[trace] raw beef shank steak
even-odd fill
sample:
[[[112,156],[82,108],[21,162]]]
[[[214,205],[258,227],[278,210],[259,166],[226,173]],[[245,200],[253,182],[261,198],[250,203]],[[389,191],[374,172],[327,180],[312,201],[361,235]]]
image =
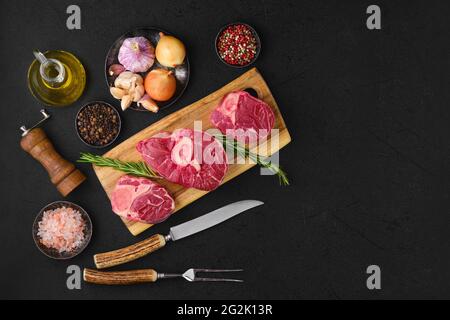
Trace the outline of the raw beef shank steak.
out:
[[[188,129],[179,129],[171,133],[163,132],[138,143],[137,149],[147,164],[167,180],[181,185],[187,187],[208,191],[216,189],[221,183],[227,170],[227,157],[224,149],[221,143],[212,136],[205,132]]]
[[[235,91],[224,96],[219,104],[210,116],[210,120],[222,133],[239,141],[247,143],[255,143],[259,139],[264,140],[269,134],[274,125],[275,116],[270,106],[262,100],[256,98],[244,91]]]
[[[165,220],[171,215],[175,207],[174,201],[165,188],[146,178],[136,177],[125,175],[119,179],[114,190],[111,195],[112,210],[118,215],[129,220],[152,224],[156,224]]]

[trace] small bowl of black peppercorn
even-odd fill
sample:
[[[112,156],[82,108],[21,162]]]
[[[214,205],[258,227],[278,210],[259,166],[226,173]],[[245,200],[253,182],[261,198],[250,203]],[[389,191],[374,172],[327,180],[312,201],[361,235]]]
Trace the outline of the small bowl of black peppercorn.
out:
[[[101,101],[93,101],[95,102],[90,102],[80,108],[76,116],[75,125],[78,136],[86,145],[96,148],[103,148],[109,146],[116,140],[120,133],[121,129],[121,118],[118,110],[108,103]]]

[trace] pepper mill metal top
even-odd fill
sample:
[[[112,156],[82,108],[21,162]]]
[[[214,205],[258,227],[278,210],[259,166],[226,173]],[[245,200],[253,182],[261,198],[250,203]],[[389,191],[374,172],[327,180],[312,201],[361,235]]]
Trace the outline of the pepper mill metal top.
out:
[[[40,112],[43,116],[43,118],[38,122],[30,128],[28,128],[24,125],[21,126],[20,129],[22,132],[22,137],[26,136],[31,130],[39,126],[52,116],[44,109],[41,109]]]

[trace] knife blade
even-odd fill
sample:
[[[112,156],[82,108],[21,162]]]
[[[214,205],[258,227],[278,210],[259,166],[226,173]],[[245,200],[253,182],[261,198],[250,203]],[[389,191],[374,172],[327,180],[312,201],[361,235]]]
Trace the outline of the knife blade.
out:
[[[197,233],[221,223],[241,213],[264,204],[263,202],[255,200],[244,200],[230,204],[199,217],[170,228],[170,233],[165,236],[160,234],[156,234],[147,239],[130,246],[120,249],[104,253],[94,255],[94,261],[97,268],[102,269],[111,267],[135,260],[151,253],[165,246],[168,241],[175,241]]]
[[[263,202],[255,200],[244,200],[230,204],[194,219],[170,228],[170,235],[169,233],[170,240],[175,241],[197,233],[221,223],[241,213],[250,209],[264,204]]]

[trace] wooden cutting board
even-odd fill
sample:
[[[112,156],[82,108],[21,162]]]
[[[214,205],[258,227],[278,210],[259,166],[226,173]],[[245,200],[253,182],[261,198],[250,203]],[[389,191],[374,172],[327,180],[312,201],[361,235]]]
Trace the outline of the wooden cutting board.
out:
[[[221,98],[226,94],[233,91],[249,89],[254,89],[260,98],[271,106],[275,114],[275,121],[274,128],[279,128],[279,144],[275,148],[271,144],[271,137],[266,142],[268,147],[266,152],[259,152],[260,154],[271,155],[289,143],[291,138],[279,109],[266,83],[256,68],[253,68],[225,86],[204,98],[176,112],[171,114],[134,135],[105,154],[103,156],[127,161],[143,161],[136,149],[137,142],[150,137],[162,131],[167,131],[171,132],[180,128],[193,128],[195,120],[201,120],[203,131],[212,128],[209,118],[210,114],[218,104]],[[157,181],[166,187],[175,200],[175,211],[178,211],[184,207],[208,193],[208,192],[185,187],[162,180]],[[117,181],[123,174],[123,173],[107,167],[94,167],[95,172],[108,196],[109,197],[114,188]],[[256,164],[249,163],[245,164],[230,164],[226,175],[223,184],[253,167]],[[123,219],[127,228],[133,235],[137,235],[148,229],[152,225],[129,221]],[[277,177],[272,177],[274,185],[278,183]]]

